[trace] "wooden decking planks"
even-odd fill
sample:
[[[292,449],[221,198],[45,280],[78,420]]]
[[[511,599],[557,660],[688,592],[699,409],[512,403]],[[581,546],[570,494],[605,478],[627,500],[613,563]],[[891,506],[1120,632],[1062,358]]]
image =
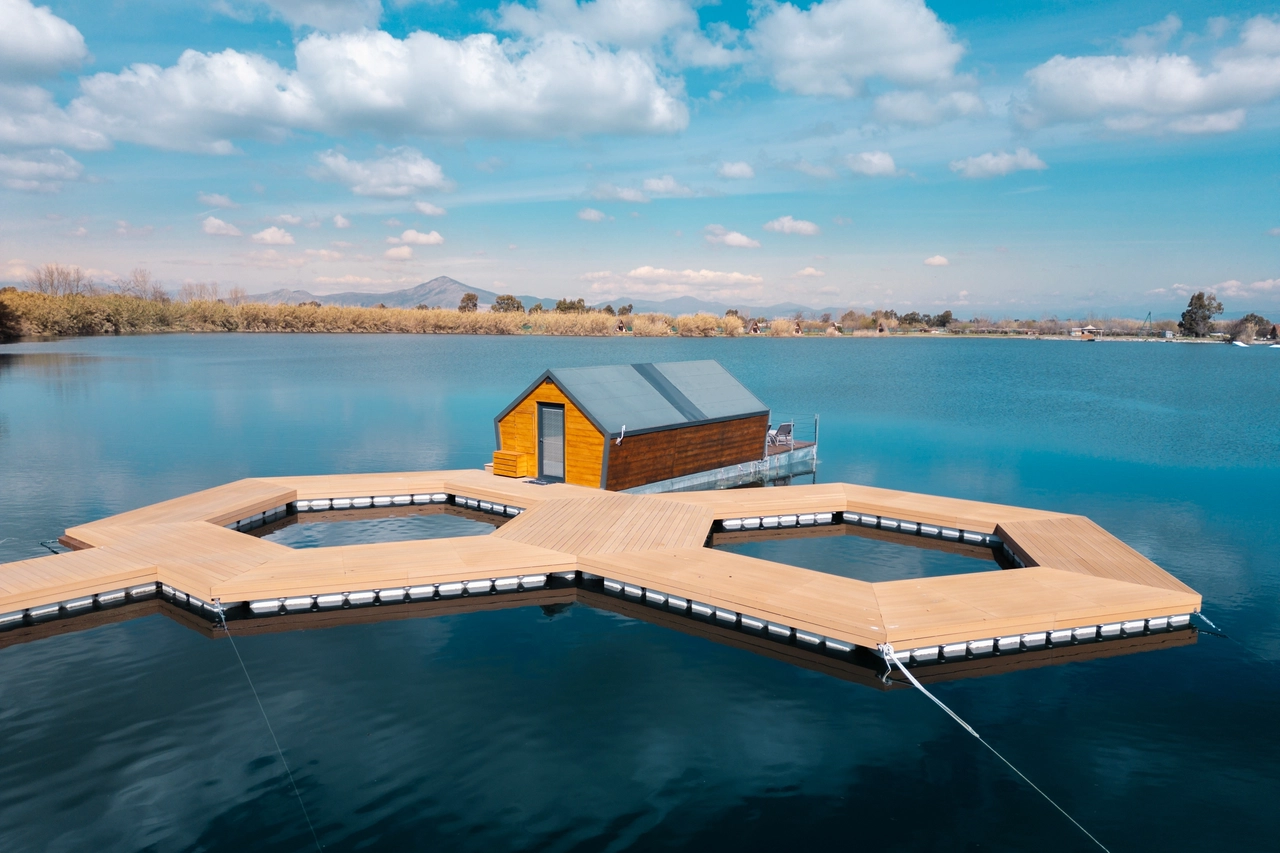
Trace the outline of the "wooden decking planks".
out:
[[[95,548],[3,564],[0,568],[0,613],[7,613],[32,607],[156,581],[158,568],[150,561],[106,549]]]
[[[704,543],[714,517],[709,510],[654,498],[596,492],[596,496],[548,501],[538,506],[536,512],[527,512],[500,528],[493,536],[575,554],[602,553],[660,548],[699,547]]]
[[[0,613],[156,579],[203,599],[234,601],[567,571],[575,568],[864,646],[887,642],[909,647],[1198,611],[1200,596],[1085,517],[844,484],[640,496],[560,484],[544,486],[474,471],[443,471],[244,480],[70,529],[68,534],[88,550],[0,566]],[[872,584],[703,548],[714,519],[843,511],[875,514],[1000,535],[1032,568]],[[296,499],[414,494],[425,492],[461,495],[526,509],[489,536],[296,550],[220,526]]]
[[[872,648],[886,640],[871,583],[703,548],[688,548],[645,552],[581,555],[578,562],[585,571],[672,594]]]
[[[1193,594],[1193,590],[1089,519],[1081,516],[1057,516],[1042,520],[1001,523],[999,530],[1001,535],[1028,565],[1050,566],[1058,569]]]
[[[913,647],[1063,628],[1070,628],[1198,609],[1199,596],[1048,568],[1029,568],[1012,570],[875,583],[876,598],[890,642],[900,647]]]
[[[287,596],[395,587],[575,570],[574,556],[490,536],[484,536],[299,550],[276,557],[244,573],[213,585],[212,595],[228,602]]]

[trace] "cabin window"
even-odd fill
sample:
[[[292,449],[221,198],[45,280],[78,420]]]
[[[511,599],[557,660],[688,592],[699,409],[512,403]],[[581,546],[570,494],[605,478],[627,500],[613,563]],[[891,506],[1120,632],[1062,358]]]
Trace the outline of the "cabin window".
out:
[[[538,403],[538,477],[543,480],[561,482],[565,480],[565,409],[563,405]]]

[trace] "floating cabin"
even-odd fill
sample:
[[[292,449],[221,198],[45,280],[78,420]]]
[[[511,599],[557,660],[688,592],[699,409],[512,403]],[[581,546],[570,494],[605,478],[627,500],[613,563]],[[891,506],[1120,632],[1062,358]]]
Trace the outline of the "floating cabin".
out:
[[[770,410],[715,360],[553,369],[545,372],[494,419],[498,448],[493,457],[493,474],[509,477],[523,477],[619,491],[669,479],[759,460],[765,451]]]

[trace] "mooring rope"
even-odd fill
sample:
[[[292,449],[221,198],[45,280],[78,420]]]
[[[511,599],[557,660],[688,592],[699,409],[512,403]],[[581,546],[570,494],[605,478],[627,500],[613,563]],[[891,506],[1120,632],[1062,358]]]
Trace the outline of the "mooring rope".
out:
[[[1214,630],[1199,629],[1200,631],[1233,643],[1243,649],[1250,655],[1260,661],[1275,667],[1280,667],[1280,661],[1266,657],[1251,647],[1241,642],[1220,628],[1201,612],[1196,611],[1196,615]]]
[[[1096,845],[1106,853],[1110,853],[1109,849],[1047,794],[1001,754],[972,727],[957,714],[921,684],[911,672],[894,657],[894,651],[891,644],[882,644],[880,648],[890,672],[895,665],[906,677],[912,685],[939,707],[982,744],[1090,839]]]
[[[323,849],[302,797],[297,786],[292,773],[258,693],[227,624],[224,610],[219,599],[215,599],[218,613],[225,631],[260,710],[262,716],[287,774],[290,784],[299,804],[317,849]]]

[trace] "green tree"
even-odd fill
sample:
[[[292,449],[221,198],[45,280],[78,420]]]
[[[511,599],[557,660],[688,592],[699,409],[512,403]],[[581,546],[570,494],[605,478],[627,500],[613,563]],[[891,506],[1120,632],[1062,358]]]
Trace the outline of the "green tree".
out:
[[[726,310],[724,317],[740,317],[738,310],[733,308]]]
[[[602,312],[608,315],[612,316],[616,316],[616,312],[611,304],[607,304],[602,310]]]
[[[1182,334],[1198,338],[1208,336],[1213,330],[1213,317],[1222,313],[1224,309],[1222,303],[1218,301],[1215,294],[1199,291],[1193,295],[1189,301],[1187,309],[1182,313],[1178,326]]]
[[[616,315],[620,317],[629,315],[633,313],[633,308],[632,304],[627,304],[619,308]]]
[[[583,298],[579,298],[575,300],[563,299],[558,300],[554,310],[559,313],[586,313],[588,309]]]
[[[478,311],[478,295],[474,293],[468,292],[463,294],[458,307],[458,311],[462,313],[472,313]]]
[[[951,324],[954,320],[952,311],[947,310],[931,318],[930,325],[934,327],[945,328]]]
[[[20,324],[17,315],[5,299],[5,294],[17,292],[16,288],[9,286],[0,289],[0,340],[19,336]]]
[[[524,307],[522,301],[510,294],[498,295],[495,301],[491,308],[491,311],[501,313],[524,313]]]

